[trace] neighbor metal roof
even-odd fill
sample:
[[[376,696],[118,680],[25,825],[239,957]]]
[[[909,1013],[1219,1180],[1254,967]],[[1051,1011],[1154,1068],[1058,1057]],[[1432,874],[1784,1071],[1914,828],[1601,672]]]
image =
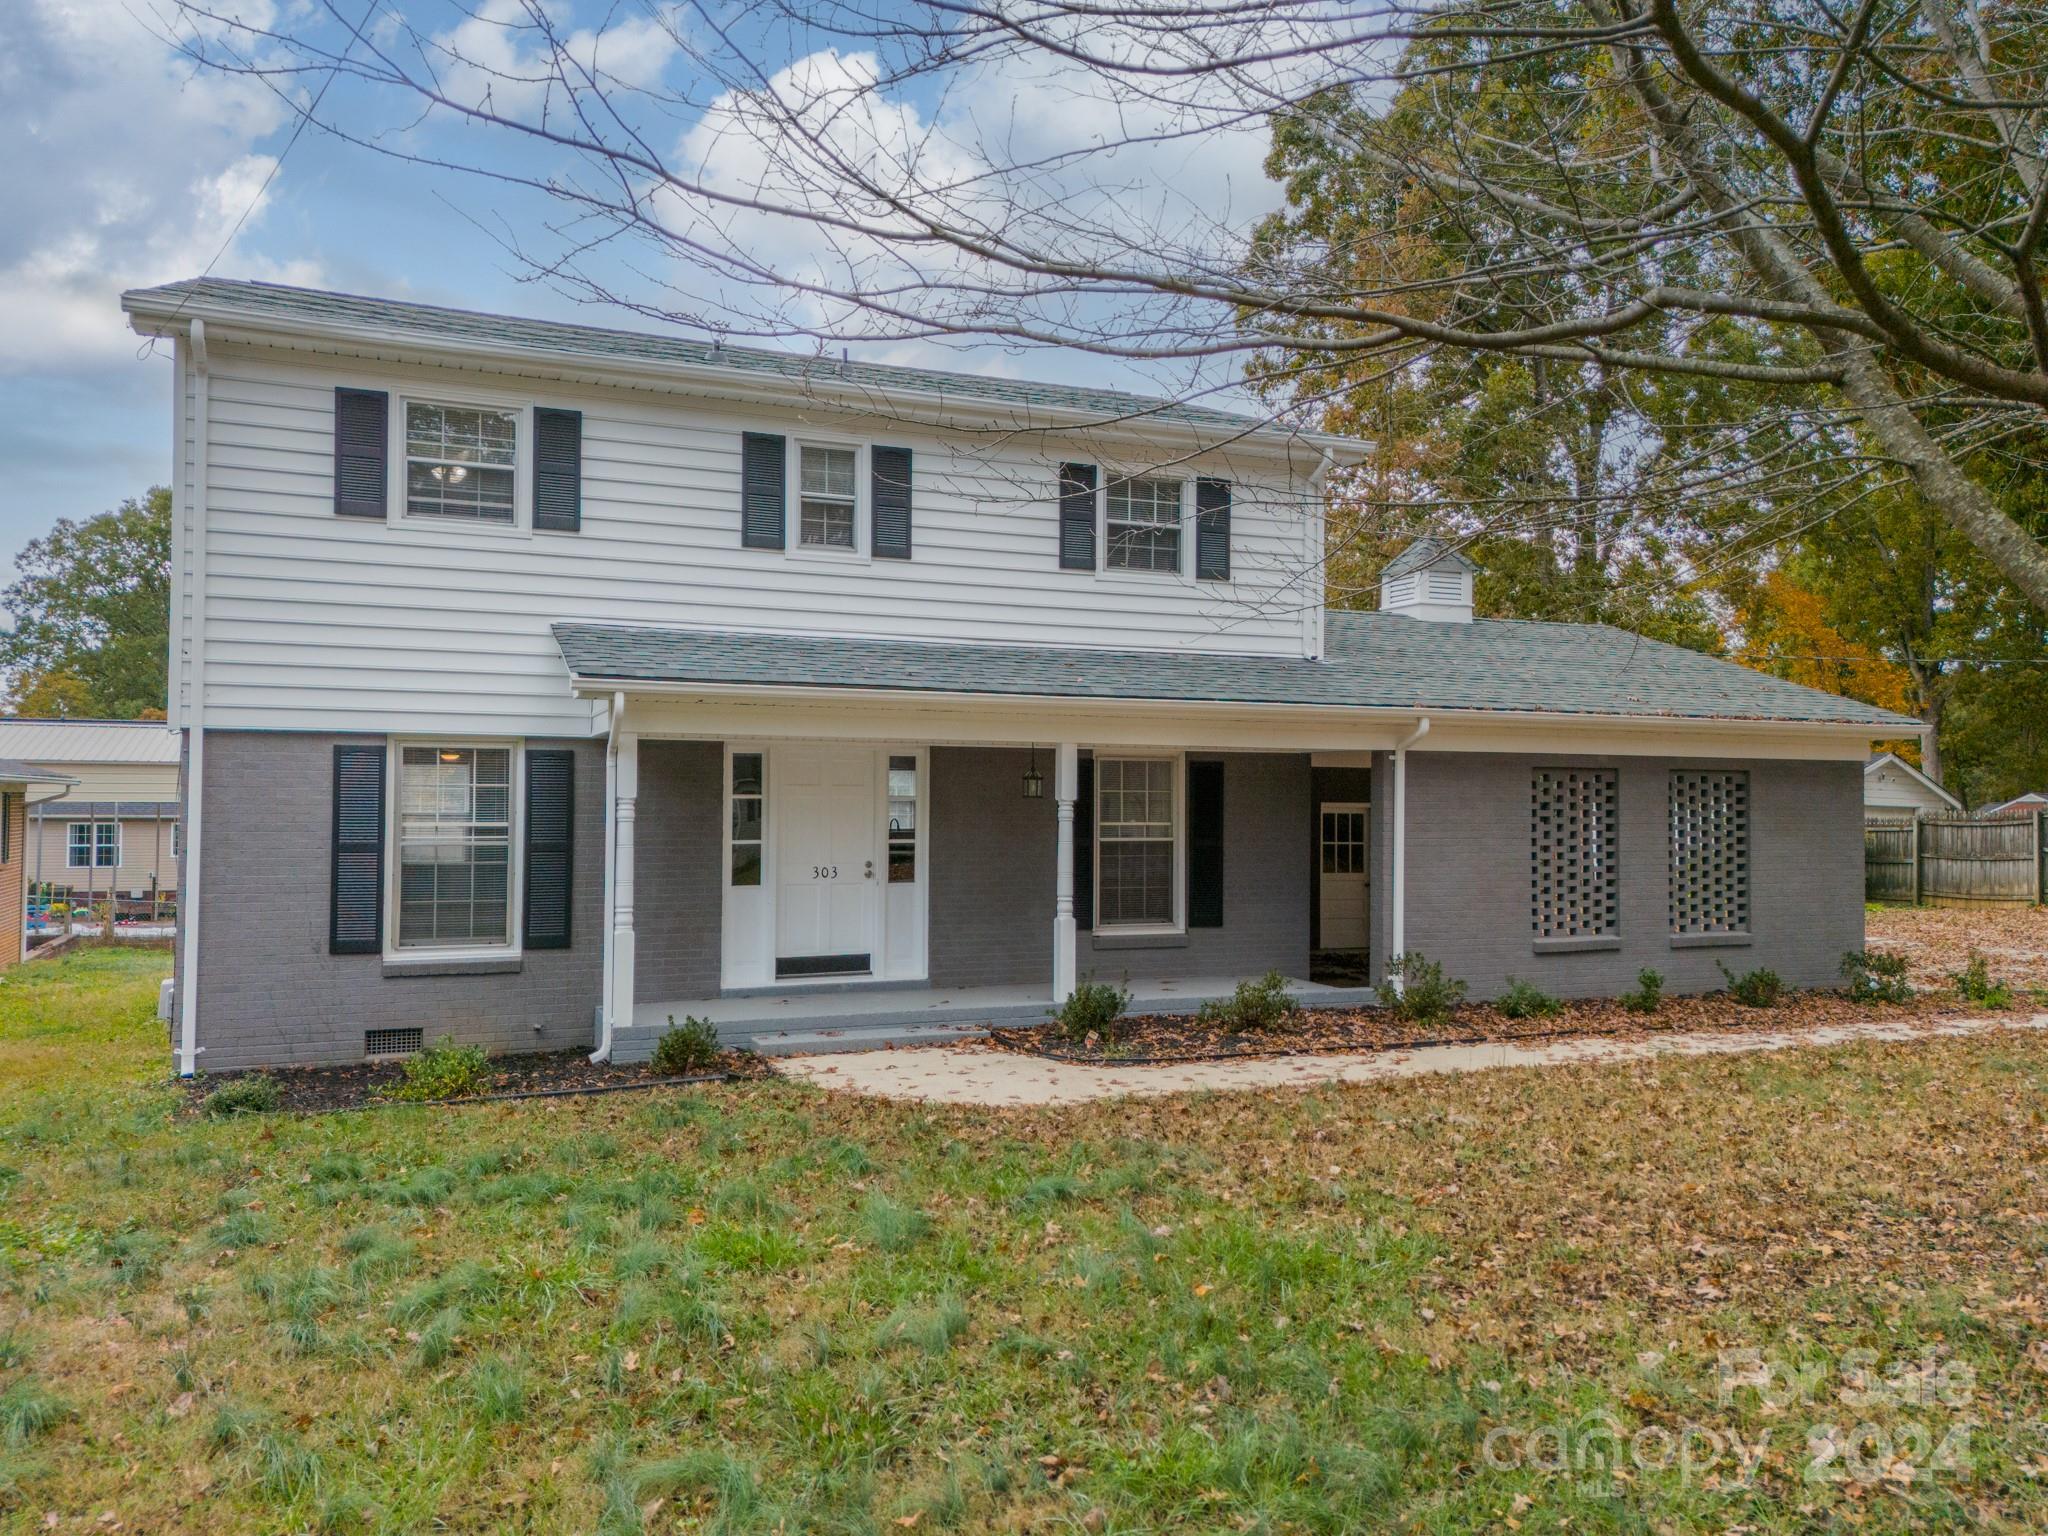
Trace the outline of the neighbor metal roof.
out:
[[[688,338],[501,315],[253,281],[201,278],[130,291],[123,296],[124,309],[162,320],[173,316],[232,317],[283,327],[308,326],[364,333],[402,332],[424,340],[476,345],[548,358],[579,357],[615,364],[711,370],[739,380],[794,382],[820,394],[909,393],[946,401],[1084,414],[1104,425],[1157,423],[1227,436],[1298,438],[1313,445],[1351,444],[1346,439],[1294,429],[1256,416],[1114,390],[797,354],[756,347],[718,345]]]
[[[1608,627],[1498,620],[1443,624],[1377,612],[1330,612],[1325,660],[1065,648],[1035,648],[714,632],[565,622],[554,625],[555,638],[575,680],[907,691],[1005,696],[1544,714],[1574,716],[1866,725],[1877,735],[1919,730],[1915,720]]]
[[[180,735],[162,722],[13,718],[0,718],[0,754],[40,763],[177,765],[180,758]]]

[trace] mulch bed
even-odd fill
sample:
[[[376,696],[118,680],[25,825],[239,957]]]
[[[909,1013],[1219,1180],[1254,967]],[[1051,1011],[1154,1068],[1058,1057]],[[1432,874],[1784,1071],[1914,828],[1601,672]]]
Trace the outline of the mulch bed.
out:
[[[1748,1008],[1725,994],[1666,998],[1654,1014],[1632,1013],[1610,999],[1571,1002],[1549,1017],[1512,1020],[1490,1005],[1461,1005],[1433,1024],[1404,1022],[1383,1008],[1300,1009],[1275,1031],[1236,1034],[1188,1016],[1144,1015],[1119,1019],[1113,1040],[1066,1041],[1046,1027],[992,1030],[988,1041],[1000,1049],[1073,1063],[1136,1065],[1307,1054],[1370,1053],[1448,1044],[1499,1043],[1567,1038],[1625,1038],[1677,1032],[1729,1030],[1776,1031],[1897,1020],[1929,1022],[1973,1010],[1948,993],[1923,994],[1907,1004],[1861,1004],[1831,990],[1791,993],[1771,1008]],[[2023,996],[2008,1011],[2030,1014],[2035,1004]]]
[[[443,1103],[478,1103],[498,1099],[568,1096],[768,1076],[774,1071],[764,1058],[750,1052],[724,1051],[715,1069],[687,1077],[658,1077],[649,1066],[591,1063],[585,1050],[555,1052],[511,1054],[491,1058],[491,1081],[479,1095]],[[266,1070],[281,1090],[280,1109],[290,1112],[324,1112],[393,1104],[384,1091],[403,1079],[403,1063],[395,1060],[359,1064]],[[187,1081],[188,1107],[195,1113],[209,1094],[231,1078],[258,1074],[225,1073],[204,1075]]]

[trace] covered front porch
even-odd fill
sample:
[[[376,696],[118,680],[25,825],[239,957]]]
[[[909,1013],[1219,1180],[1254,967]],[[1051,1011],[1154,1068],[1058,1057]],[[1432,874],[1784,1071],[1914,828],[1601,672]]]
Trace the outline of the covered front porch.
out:
[[[709,1019],[727,1043],[777,1053],[940,1042],[995,1025],[1036,1025],[1085,981],[1128,987],[1131,1012],[1189,1011],[1273,970],[1309,1005],[1345,1006],[1369,999],[1365,961],[1372,921],[1369,829],[1375,753],[1399,745],[1405,732],[1320,711],[1266,712],[1108,701],[866,698],[829,688],[615,688],[608,706],[604,997],[597,1046],[616,1060],[646,1056],[672,1019]],[[1335,934],[1356,963],[1340,985],[1311,977]]]
[[[771,1054],[801,1054],[934,1044],[976,1034],[991,1026],[1024,1027],[1044,1023],[1055,1003],[1050,987],[1029,985],[941,987],[922,985],[852,987],[834,991],[810,989],[639,1002],[635,1005],[634,1031],[651,1038],[690,1016],[715,1024],[723,1045]],[[1205,1002],[1230,996],[1240,978],[1222,975],[1128,980],[1132,1013],[1191,1013]],[[1290,989],[1307,1007],[1348,1007],[1371,999],[1369,988],[1325,986],[1303,978],[1289,978]]]

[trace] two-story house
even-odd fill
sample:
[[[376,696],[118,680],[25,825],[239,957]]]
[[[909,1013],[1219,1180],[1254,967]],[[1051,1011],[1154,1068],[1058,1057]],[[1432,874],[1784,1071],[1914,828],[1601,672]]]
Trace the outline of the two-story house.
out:
[[[185,900],[174,1033],[180,1070],[361,1059],[448,1035],[501,1049],[582,1047],[623,1060],[645,1055],[670,1017],[695,1014],[771,1046],[1042,1015],[1080,979],[1127,980],[1143,1005],[1183,1006],[1271,968],[1305,981],[1318,950],[1386,962],[1420,950],[1487,995],[1518,975],[1561,994],[1612,994],[1651,966],[1679,990],[1720,985],[1719,960],[1820,985],[1862,938],[1861,774],[1869,743],[1918,723],[1607,628],[1474,620],[1470,564],[1425,544],[1388,570],[1378,612],[1324,612],[1322,484],[1360,445],[1209,409],[1078,387],[862,364],[248,283],[197,280],[127,294],[133,327],[175,344],[176,542],[170,700],[184,742]]]

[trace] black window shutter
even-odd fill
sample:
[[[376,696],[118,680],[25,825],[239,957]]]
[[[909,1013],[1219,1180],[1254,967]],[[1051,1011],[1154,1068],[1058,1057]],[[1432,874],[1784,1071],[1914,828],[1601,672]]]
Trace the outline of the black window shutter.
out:
[[[742,547],[779,550],[785,547],[786,439],[779,434],[743,433],[742,448]]]
[[[1231,524],[1231,486],[1228,481],[1213,479],[1197,479],[1195,489],[1197,528],[1196,576],[1202,580],[1230,580],[1230,558]]]
[[[388,395],[384,392],[337,387],[334,393],[335,440],[334,513],[339,516],[385,519],[387,514],[388,466]]]
[[[1097,465],[1066,462],[1060,468],[1059,511],[1059,567],[1065,569],[1094,571],[1096,567],[1096,507]]]
[[[386,749],[380,745],[341,744],[334,747],[334,771],[331,882],[330,954],[381,953]]]
[[[524,948],[537,950],[570,948],[571,942],[575,755],[569,749],[529,749],[526,753],[526,823],[523,922]]]
[[[1188,827],[1187,896],[1187,923],[1190,928],[1222,928],[1223,924],[1224,842],[1224,763],[1212,761],[1190,761],[1187,765]]]
[[[912,452],[909,448],[874,446],[871,450],[872,553],[875,558],[910,559],[912,554]]]
[[[534,497],[533,528],[542,531],[580,532],[581,411],[537,407],[534,412]]]
[[[1078,763],[1074,827],[1074,906],[1077,929],[1092,930],[1094,906],[1094,873],[1093,854],[1094,828],[1094,767],[1092,758],[1081,758]]]

